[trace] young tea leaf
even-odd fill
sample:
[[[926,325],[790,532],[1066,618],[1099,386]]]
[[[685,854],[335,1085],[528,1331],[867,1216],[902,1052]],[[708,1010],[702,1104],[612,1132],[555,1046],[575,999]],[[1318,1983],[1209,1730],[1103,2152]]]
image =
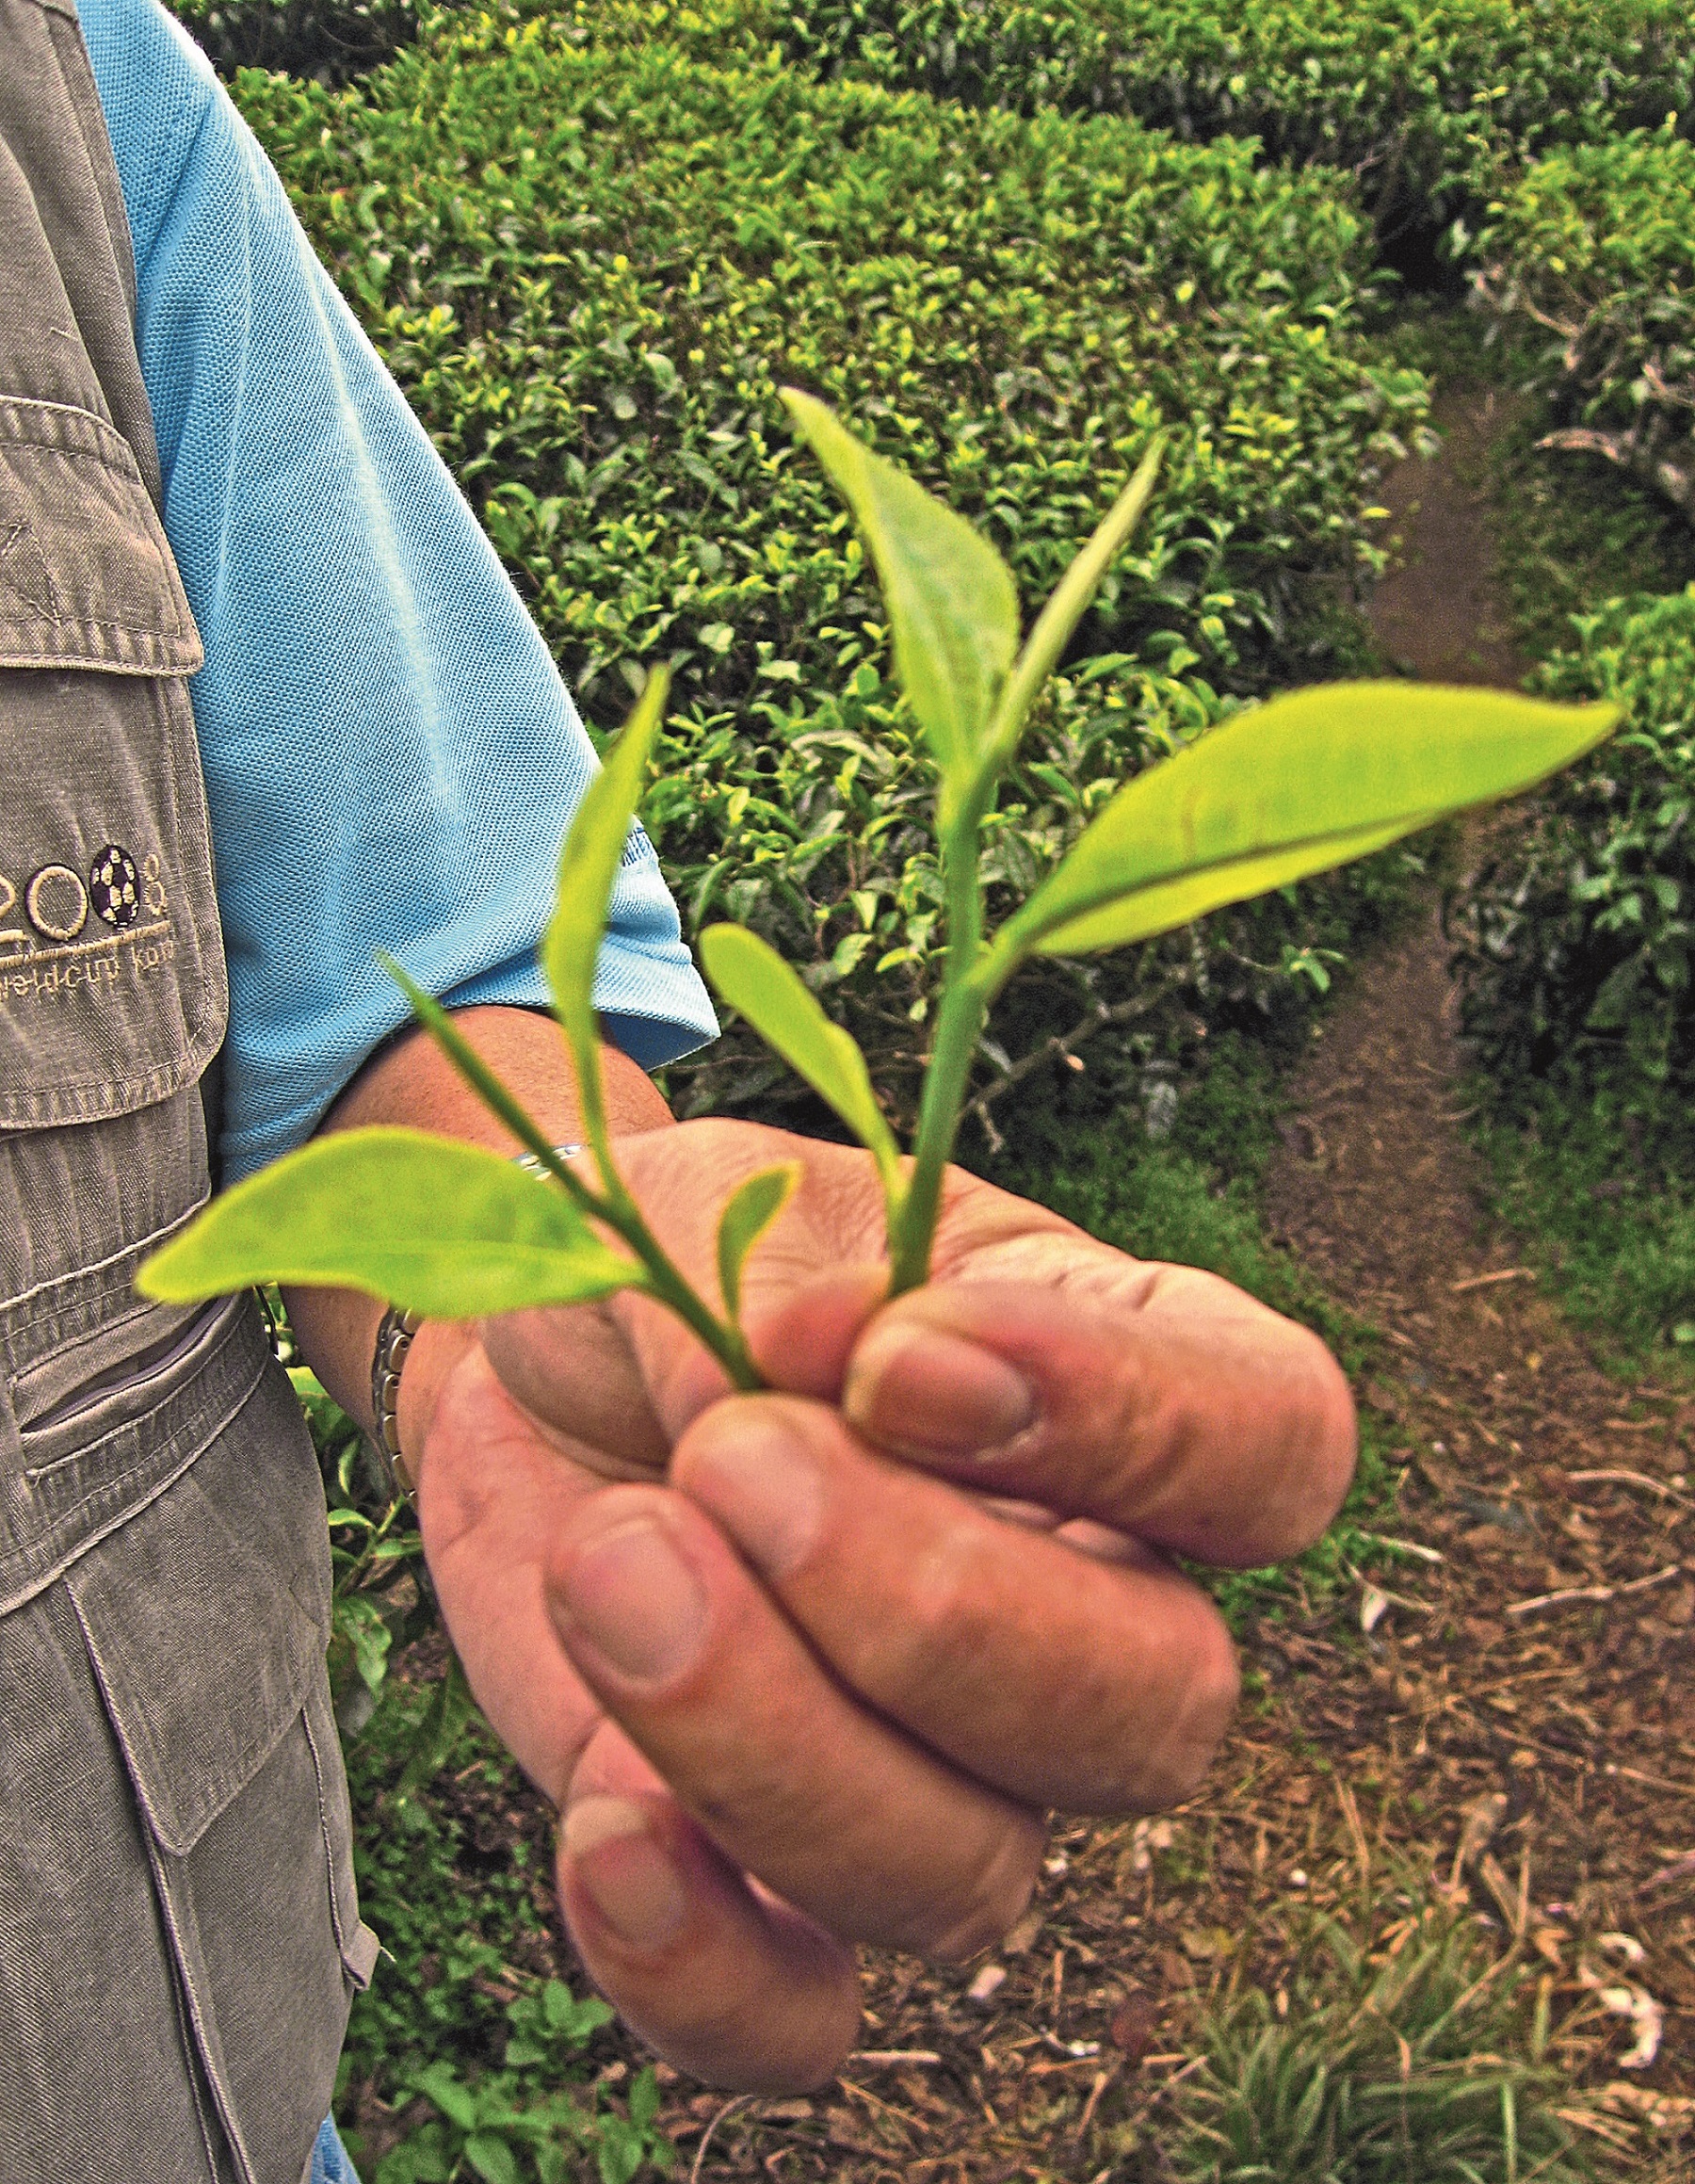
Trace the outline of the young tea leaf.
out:
[[[1249,899],[1312,874],[1371,854],[1438,817],[1429,813],[1373,829],[1323,836],[1316,842],[1234,860],[1145,886],[1063,923],[1043,936],[1037,948],[1040,953],[1076,955],[1103,952],[1173,930],[1229,903]]]
[[[586,1100],[592,1097],[588,1079],[598,1085],[598,1033],[591,997],[595,969],[605,929],[607,905],[640,796],[647,761],[663,719],[669,683],[666,670],[654,669],[624,727],[582,800],[560,852],[557,906],[541,945],[542,965],[576,1063]]]
[[[700,954],[713,984],[725,1002],[744,1015],[756,1032],[825,1100],[873,1154],[892,1205],[900,1190],[899,1153],[892,1133],[876,1100],[864,1058],[848,1033],[832,1024],[797,973],[766,943],[744,927],[723,924],[710,928],[700,937]]]
[[[1077,953],[1122,945],[1374,849],[1447,814],[1520,791],[1594,747],[1618,722],[1617,706],[1569,707],[1491,690],[1382,682],[1322,686],[1285,696],[1232,720],[1121,788],[1061,864],[1001,929],[993,946],[998,975],[1028,952]]]
[[[897,672],[946,781],[960,782],[975,774],[985,732],[1019,640],[1018,603],[1011,575],[996,552],[970,525],[903,473],[866,449],[822,403],[791,388],[782,393],[789,413],[852,509],[876,564],[891,625]]]
[[[752,1246],[781,1212],[799,1181],[801,1163],[793,1160],[754,1173],[740,1185],[721,1210],[717,1238],[718,1270],[726,1312],[732,1320],[739,1318],[743,1271]]]
[[[267,1282],[352,1287],[432,1317],[460,1318],[542,1304],[588,1302],[645,1281],[638,1261],[604,1244],[565,1192],[482,1148],[409,1129],[379,1127],[340,1132],[315,1141],[222,1194],[188,1228],[143,1264],[136,1282],[144,1295],[186,1302]]]

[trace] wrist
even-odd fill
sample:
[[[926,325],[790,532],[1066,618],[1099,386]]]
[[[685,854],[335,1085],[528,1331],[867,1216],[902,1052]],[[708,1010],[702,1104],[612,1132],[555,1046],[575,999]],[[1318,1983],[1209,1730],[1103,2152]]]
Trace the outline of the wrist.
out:
[[[476,1321],[425,1320],[417,1331],[402,1365],[395,1405],[401,1471],[411,1480],[414,1493],[421,1485],[429,1432],[443,1385],[479,1337]]]

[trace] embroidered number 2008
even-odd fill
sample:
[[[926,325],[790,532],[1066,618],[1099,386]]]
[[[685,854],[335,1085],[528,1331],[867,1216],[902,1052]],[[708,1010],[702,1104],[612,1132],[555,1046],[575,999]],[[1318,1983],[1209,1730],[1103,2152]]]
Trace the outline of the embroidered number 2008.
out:
[[[164,917],[169,904],[159,854],[147,854],[139,863],[122,844],[107,841],[92,860],[86,878],[69,864],[52,861],[38,866],[24,883],[21,900],[27,924],[0,924],[0,949],[29,949],[33,941],[64,946],[79,941],[92,914],[107,930],[95,930],[84,946],[107,946],[135,928],[144,913],[152,921]],[[19,885],[0,873],[0,919],[7,919],[20,905]]]

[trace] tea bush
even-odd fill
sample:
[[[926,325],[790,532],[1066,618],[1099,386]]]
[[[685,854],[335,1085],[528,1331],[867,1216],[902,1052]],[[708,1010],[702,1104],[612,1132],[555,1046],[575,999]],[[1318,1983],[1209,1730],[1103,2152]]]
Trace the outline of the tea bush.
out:
[[[1100,598],[1003,815],[994,854],[1021,890],[1123,773],[1262,688],[1334,671],[1347,602],[1379,559],[1368,507],[1375,476],[1421,429],[1428,395],[1420,375],[1373,362],[1363,335],[1372,240],[1343,180],[1261,169],[1250,145],[1185,146],[1120,119],[960,111],[919,93],[812,80],[777,63],[722,72],[659,44],[584,47],[555,24],[447,17],[381,75],[340,93],[248,74],[238,91],[320,247],[486,521],[595,726],[616,722],[651,662],[670,660],[678,695],[646,817],[692,924],[718,911],[750,918],[840,1005],[896,1078],[913,1072],[934,973],[934,869],[910,814],[930,779],[884,674],[884,638],[857,538],[819,473],[797,456],[774,388],[797,380],[990,531],[1031,600],[1045,593],[1159,426],[1176,434],[1152,518]],[[1265,997],[1333,936],[1280,903],[1167,949],[1174,989]],[[757,1089],[732,1046],[700,1081],[716,1097]],[[1124,995],[1057,972],[1065,1011],[1119,1005]]]
[[[1128,113],[1188,138],[1255,134],[1274,160],[1333,163],[1357,170],[1371,202],[1391,218],[1452,214],[1504,151],[1519,156],[1689,111],[1695,77],[1695,44],[1685,13],[1659,0],[1272,0],[1259,7],[1222,6],[1219,0],[699,0],[692,9],[578,9],[585,32],[628,37],[630,20],[645,21],[707,53],[774,48],[792,63],[979,105]]]
[[[1530,337],[1532,381],[1552,405],[1553,445],[1600,455],[1645,481],[1687,514],[1695,513],[1695,444],[1689,429],[1695,402],[1695,146],[1663,129],[1559,152],[1529,166],[1493,203],[1476,242],[1477,298],[1500,321]]]
[[[1558,778],[1531,804],[1529,822],[1508,836],[1469,889],[1459,918],[1467,1028],[1489,1073],[1508,1086],[1551,1076],[1585,1092],[1606,1084],[1645,1112],[1684,1108],[1695,1075],[1695,995],[1690,975],[1695,929],[1695,846],[1688,824],[1695,810],[1695,590],[1694,587],[1665,598],[1618,600],[1575,621],[1577,643],[1550,659],[1537,680],[1551,695],[1618,698],[1629,707],[1628,724],[1599,755]]]

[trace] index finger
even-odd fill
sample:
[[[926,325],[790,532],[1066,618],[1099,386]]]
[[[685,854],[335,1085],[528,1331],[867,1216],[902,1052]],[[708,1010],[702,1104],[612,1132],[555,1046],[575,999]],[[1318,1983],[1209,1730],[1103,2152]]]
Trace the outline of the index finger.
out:
[[[848,1357],[842,1408],[855,1430],[885,1451],[988,1493],[1031,1498],[1072,1517],[1092,1517],[1165,1548],[1216,1564],[1251,1567],[1306,1547],[1334,1517],[1351,1479],[1357,1444],[1352,1401],[1340,1368],[1319,1338],[1207,1273],[1137,1264],[1079,1238],[1073,1250],[1092,1262],[1074,1285],[986,1280],[939,1284],[897,1299],[872,1318]],[[1125,1269],[1117,1285],[1095,1254]]]

